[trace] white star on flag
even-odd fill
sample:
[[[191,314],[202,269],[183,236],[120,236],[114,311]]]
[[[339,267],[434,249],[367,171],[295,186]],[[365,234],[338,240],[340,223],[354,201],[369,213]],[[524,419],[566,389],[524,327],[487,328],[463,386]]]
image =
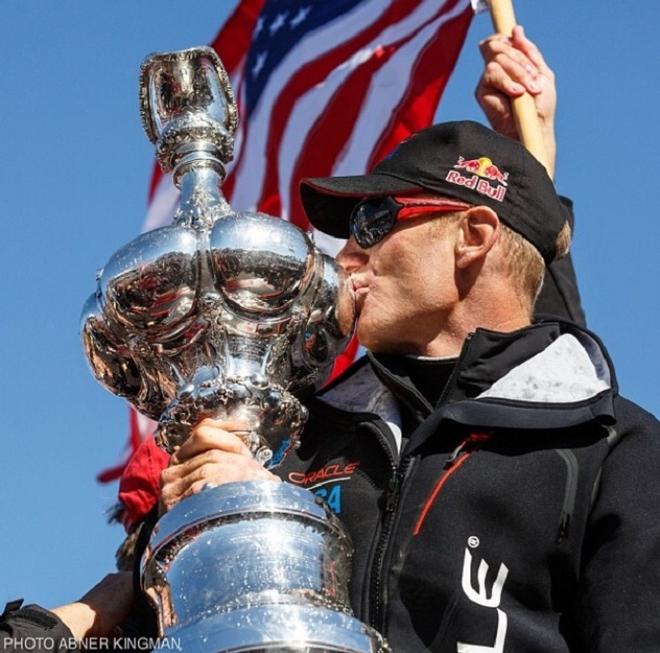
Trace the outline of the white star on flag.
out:
[[[296,15],[290,22],[290,27],[294,28],[304,21],[308,15],[311,9],[311,6],[304,6],[306,7],[301,7]]]
[[[261,31],[263,27],[264,23],[264,18],[260,16],[257,21],[255,26],[254,33],[253,31],[254,36],[258,35]]]
[[[255,64],[252,69],[252,73],[254,77],[257,77],[260,72],[263,68],[268,55],[267,51],[257,54],[257,60]]]
[[[272,24],[270,25],[269,29],[271,36],[273,35],[284,25],[288,12],[279,13],[276,17]]]

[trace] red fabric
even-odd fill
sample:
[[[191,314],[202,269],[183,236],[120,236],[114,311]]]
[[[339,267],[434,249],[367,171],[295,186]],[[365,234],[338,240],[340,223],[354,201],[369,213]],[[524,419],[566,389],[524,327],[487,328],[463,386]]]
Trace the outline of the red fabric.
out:
[[[357,337],[353,336],[344,351],[338,356],[333,365],[333,368],[327,383],[330,382],[344,372],[354,361],[359,347],[359,343]]]
[[[125,508],[121,519],[128,533],[146,516],[157,503],[160,487],[160,472],[167,467],[170,457],[156,445],[154,438],[150,436],[141,443],[130,459],[124,470],[120,480],[118,498]]]
[[[136,410],[131,408],[129,412],[129,437],[127,445],[127,453],[122,462],[115,466],[100,472],[97,476],[97,481],[101,483],[106,483],[111,482],[120,478],[127,464],[131,457],[137,449],[142,439],[138,423]]]
[[[374,148],[369,164],[369,170],[385,157],[402,141],[415,132],[432,124],[443,91],[453,70],[474,14],[471,8],[467,7],[465,11],[441,27],[436,38],[432,40],[417,59],[406,95],[396,111],[391,116],[389,128],[383,132],[383,137],[378,146]],[[450,11],[456,4],[458,0],[453,0],[443,5],[442,12]]]

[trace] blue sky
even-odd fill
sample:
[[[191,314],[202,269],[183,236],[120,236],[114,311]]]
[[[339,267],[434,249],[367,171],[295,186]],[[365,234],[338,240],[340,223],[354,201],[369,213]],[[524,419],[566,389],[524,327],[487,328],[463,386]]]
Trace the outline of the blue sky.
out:
[[[209,42],[234,4],[233,0],[197,0],[193,3],[71,0],[4,0],[0,5],[0,89],[2,233],[0,240],[0,289],[5,309],[0,324],[2,455],[0,466],[0,603],[19,596],[50,607],[76,598],[113,566],[113,553],[124,535],[120,526],[107,526],[103,512],[115,501],[116,485],[96,485],[94,474],[118,459],[127,429],[127,412],[121,401],[104,391],[88,372],[78,338],[78,318],[84,300],[94,287],[94,271],[141,229],[153,149],[142,132],[137,107],[137,81],[140,62],[149,52],[184,48]],[[657,120],[660,95],[656,67],[660,57],[656,31],[660,21],[659,3],[636,3],[634,15],[625,2],[518,0],[518,16],[557,74],[559,92],[557,185],[560,191],[575,201],[577,223],[574,256],[589,325],[603,338],[616,364],[622,392],[655,413],[659,412],[657,343],[660,215],[656,202],[660,164],[660,139]],[[472,95],[482,65],[476,44],[491,31],[488,15],[477,16],[439,112],[439,119],[483,119]]]

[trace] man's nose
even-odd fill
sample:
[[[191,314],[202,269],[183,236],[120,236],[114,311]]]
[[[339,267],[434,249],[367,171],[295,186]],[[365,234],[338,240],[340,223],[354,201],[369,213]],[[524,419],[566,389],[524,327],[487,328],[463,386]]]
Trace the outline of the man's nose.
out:
[[[367,262],[369,258],[367,251],[358,245],[352,235],[346,242],[342,249],[337,253],[336,258],[337,262],[348,274],[363,267]]]

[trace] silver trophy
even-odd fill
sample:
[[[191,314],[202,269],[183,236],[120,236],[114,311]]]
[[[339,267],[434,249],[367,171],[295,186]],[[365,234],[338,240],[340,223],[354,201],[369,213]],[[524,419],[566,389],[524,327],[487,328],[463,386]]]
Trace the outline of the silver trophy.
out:
[[[219,191],[231,158],[237,111],[227,74],[211,47],[148,56],[141,70],[140,93],[142,121],[164,172],[171,171],[182,196],[173,224],[143,234],[115,253],[97,276],[97,290],[86,302],[82,317],[82,344],[95,377],[110,391],[129,400],[141,413],[158,420],[157,443],[170,453],[186,440],[193,425],[205,417],[240,418],[251,426],[241,436],[259,461],[273,466],[297,443],[307,414],[296,395],[320,382],[349,337],[354,323],[354,307],[345,277],[332,258],[318,252],[306,233],[287,222],[262,213],[235,213]],[[379,634],[353,617],[347,599],[353,545],[339,521],[313,493],[283,482],[255,481],[214,486],[180,502],[158,521],[142,561],[142,588],[157,610],[161,637],[177,638],[184,651],[199,653],[274,651],[372,653],[389,650]]]

